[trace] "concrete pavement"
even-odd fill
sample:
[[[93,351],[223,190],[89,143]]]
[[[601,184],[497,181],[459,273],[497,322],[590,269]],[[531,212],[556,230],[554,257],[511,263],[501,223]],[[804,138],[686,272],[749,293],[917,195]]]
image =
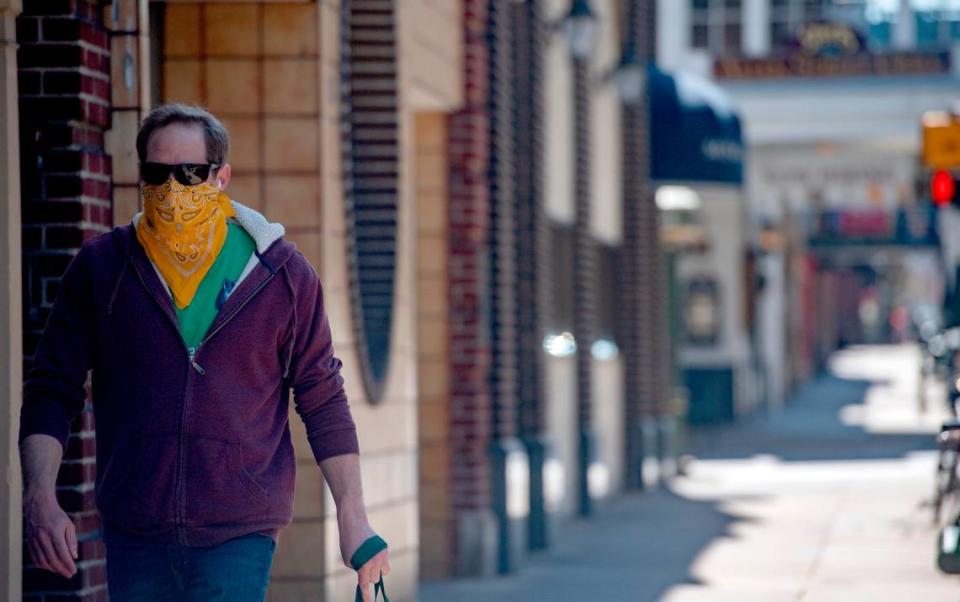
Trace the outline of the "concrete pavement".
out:
[[[669,602],[832,601],[960,601],[960,579],[939,574],[935,566],[935,534],[928,506],[934,475],[933,435],[943,417],[942,404],[934,402],[926,415],[917,412],[916,354],[909,346],[857,348],[836,354],[831,363],[832,373],[809,384],[782,410],[733,425],[691,433],[687,445],[695,457],[685,476],[656,491],[624,496],[605,505],[589,521],[573,520],[561,527],[550,551],[535,556],[517,575],[487,580],[421,584],[421,599],[427,602],[648,600]]]

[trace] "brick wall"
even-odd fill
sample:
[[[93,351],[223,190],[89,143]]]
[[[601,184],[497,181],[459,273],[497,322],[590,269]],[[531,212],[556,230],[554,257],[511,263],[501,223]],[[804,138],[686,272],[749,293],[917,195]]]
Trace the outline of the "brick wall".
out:
[[[112,220],[110,172],[110,158],[104,151],[104,132],[109,126],[109,99],[110,93],[108,36],[103,26],[100,3],[90,0],[27,0],[17,25],[20,114],[21,191],[23,224],[24,367],[27,371],[57,291],[60,277],[84,240],[108,230]],[[24,549],[23,591],[25,600],[106,600],[104,548],[99,540],[99,519],[92,500],[95,471],[92,409],[88,404],[73,426],[57,483],[59,502],[77,525],[79,548],[78,574],[68,580],[35,567]]]
[[[543,209],[544,176],[543,163],[543,99],[542,47],[545,29],[539,0],[531,0],[515,7],[517,43],[514,48],[514,84],[515,88],[513,157],[516,186],[516,222],[517,300],[516,307],[519,386],[518,423],[521,435],[541,436],[544,426],[542,363],[543,316],[549,309],[549,252],[546,244],[549,240],[548,222]]]
[[[631,310],[622,313],[623,337],[626,460],[625,479],[627,487],[643,487],[642,463],[644,454],[653,452],[644,448],[642,425],[645,419],[658,415],[667,397],[670,365],[668,322],[666,318],[667,288],[661,247],[659,241],[658,214],[649,177],[648,119],[645,104],[624,107],[623,206],[624,240],[622,271],[621,308],[643,308],[643,312]],[[643,59],[653,59],[655,46],[654,33],[655,13],[653,0],[624,0],[622,8],[627,27],[626,41],[632,38]]]
[[[530,481],[530,514],[527,540],[529,549],[544,549],[547,544],[547,531],[543,481],[546,391],[544,384],[543,339],[545,333],[544,318],[548,313],[552,302],[550,270],[549,225],[544,206],[544,119],[543,52],[548,29],[542,14],[543,8],[541,0],[530,0],[521,4],[514,4],[515,40],[513,47],[514,125],[513,156],[515,179],[515,220],[516,302],[517,394],[518,432],[527,446]]]
[[[579,460],[577,477],[579,497],[578,510],[581,515],[589,515],[592,510],[587,478],[591,452],[593,403],[593,364],[592,347],[595,337],[597,273],[592,225],[592,146],[591,142],[592,76],[587,59],[574,59],[573,73],[574,115],[574,179],[576,220],[574,234],[574,333],[577,345],[576,361],[577,383],[577,420],[579,435]]]
[[[488,298],[489,282],[488,256],[490,207],[488,171],[490,118],[487,110],[489,57],[487,42],[487,0],[464,0],[464,107],[451,118],[449,142],[450,180],[449,193],[449,313],[451,376],[450,396],[453,488],[452,502],[454,514],[489,511],[491,503],[490,441],[492,422],[492,408],[489,376],[491,357]],[[456,541],[453,549],[459,549],[465,542]]]
[[[513,50],[515,46],[513,4],[497,0],[489,2],[488,22],[489,51],[489,100],[490,134],[489,138],[490,230],[490,251],[491,339],[493,347],[491,376],[493,409],[493,436],[499,439],[511,437],[517,433],[518,361],[516,339],[516,252],[515,243],[517,226],[514,200],[516,195],[513,147],[514,141],[514,69]]]

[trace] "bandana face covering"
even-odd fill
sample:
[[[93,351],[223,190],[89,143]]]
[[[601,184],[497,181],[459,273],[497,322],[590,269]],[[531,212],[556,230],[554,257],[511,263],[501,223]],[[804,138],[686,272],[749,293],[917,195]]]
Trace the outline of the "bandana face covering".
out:
[[[137,238],[168,284],[177,307],[181,310],[190,304],[200,284],[215,261],[225,242],[228,229],[226,219],[235,215],[228,196],[216,186],[207,182],[187,187],[170,177],[165,183],[158,185],[143,185],[141,193],[144,211],[137,225]]]

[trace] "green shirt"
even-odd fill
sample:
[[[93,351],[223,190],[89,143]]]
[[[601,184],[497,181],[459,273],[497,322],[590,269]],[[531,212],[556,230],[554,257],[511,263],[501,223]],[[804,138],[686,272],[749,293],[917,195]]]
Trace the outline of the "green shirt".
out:
[[[189,348],[194,349],[200,344],[214,320],[225,299],[232,291],[256,247],[254,241],[242,227],[233,222],[228,222],[228,233],[224,244],[219,254],[203,280],[190,304],[183,309],[175,308],[183,338]]]

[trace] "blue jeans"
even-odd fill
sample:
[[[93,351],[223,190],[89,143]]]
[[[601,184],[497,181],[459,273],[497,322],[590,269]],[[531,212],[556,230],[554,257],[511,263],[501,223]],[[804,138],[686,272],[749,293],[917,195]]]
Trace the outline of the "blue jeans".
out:
[[[266,594],[275,545],[270,537],[260,534],[252,534],[230,540],[218,546],[205,547],[147,544],[119,539],[107,543],[106,550],[108,591],[111,602],[161,602],[200,601],[262,602]]]

